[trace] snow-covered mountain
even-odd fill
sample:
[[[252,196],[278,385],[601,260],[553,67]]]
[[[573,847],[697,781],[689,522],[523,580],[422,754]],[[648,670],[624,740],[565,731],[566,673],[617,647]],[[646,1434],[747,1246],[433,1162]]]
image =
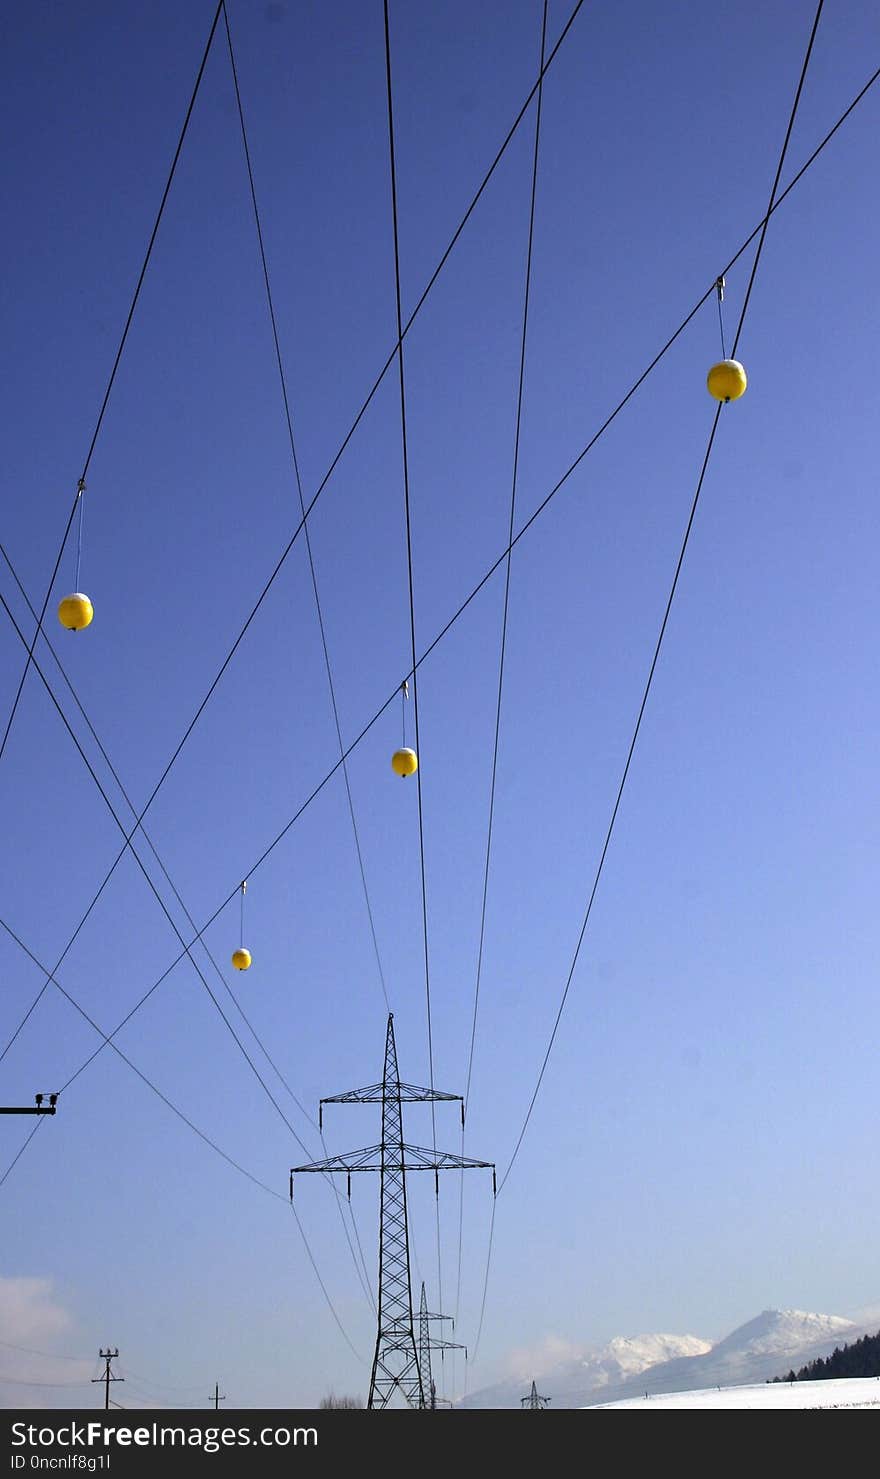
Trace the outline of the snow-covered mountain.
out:
[[[583,1405],[583,1392],[616,1396],[629,1380],[660,1364],[665,1365],[678,1358],[689,1358],[711,1350],[711,1343],[691,1335],[648,1334],[632,1337],[617,1337],[601,1348],[586,1350],[579,1356],[561,1361],[536,1374],[541,1393],[552,1394],[553,1407],[575,1407]],[[528,1391],[530,1382],[513,1378],[469,1395],[461,1405],[482,1408],[519,1407],[521,1396]]]
[[[540,1392],[552,1398],[552,1408],[579,1407],[653,1394],[761,1382],[778,1375],[784,1376],[790,1366],[800,1366],[877,1327],[838,1317],[795,1310],[767,1310],[715,1343],[690,1335],[646,1335],[616,1338],[605,1346],[533,1373]],[[530,1383],[510,1380],[471,1394],[462,1405],[469,1407],[518,1407]]]

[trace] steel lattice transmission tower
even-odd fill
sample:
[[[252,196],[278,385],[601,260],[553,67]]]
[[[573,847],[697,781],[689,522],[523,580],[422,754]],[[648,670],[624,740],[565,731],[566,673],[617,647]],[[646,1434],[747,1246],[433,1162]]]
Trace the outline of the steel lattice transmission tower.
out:
[[[467,1347],[460,1343],[432,1337],[430,1327],[432,1321],[451,1321],[454,1331],[454,1319],[450,1316],[428,1312],[425,1285],[422,1281],[419,1317],[419,1363],[426,1406],[433,1411],[439,1402],[447,1406],[444,1398],[438,1398],[432,1373],[431,1350],[440,1350],[442,1356],[446,1349],[464,1350],[467,1361]]]
[[[367,1408],[384,1408],[398,1391],[410,1407],[425,1408],[431,1399],[423,1384],[413,1321],[406,1187],[406,1172],[433,1170],[435,1177],[435,1192],[439,1193],[440,1170],[488,1168],[493,1171],[493,1194],[495,1189],[494,1164],[407,1144],[404,1140],[402,1104],[406,1102],[459,1101],[464,1123],[464,1106],[461,1096],[412,1085],[400,1081],[393,1026],[393,1014],[388,1014],[383,1082],[322,1099],[319,1106],[319,1127],[323,1127],[323,1106],[328,1103],[365,1104],[376,1103],[382,1106],[382,1142],[348,1154],[334,1156],[290,1169],[290,1196],[293,1200],[293,1177],[297,1172],[346,1173],[350,1197],[352,1172],[378,1172],[380,1176],[379,1283],[377,1336]]]
[[[537,1393],[535,1380],[533,1380],[530,1393],[528,1396],[521,1398],[521,1406],[527,1410],[532,1409],[537,1410],[541,1410],[549,1404],[551,1398],[546,1396],[542,1396]]]

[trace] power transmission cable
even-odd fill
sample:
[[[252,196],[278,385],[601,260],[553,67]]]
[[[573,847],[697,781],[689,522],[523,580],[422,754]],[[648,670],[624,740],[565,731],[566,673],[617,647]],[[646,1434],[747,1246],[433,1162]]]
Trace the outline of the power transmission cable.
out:
[[[498,1187],[498,1195],[502,1192],[517,1158],[543,1079],[558,1030],[613,832],[663,641],[721,414],[723,403],[719,402],[714,415],[708,442],[654,652],[623,771],[570,969],[534,1091],[510,1160]],[[775,198],[804,83],[807,73],[824,0],[819,0],[771,192],[769,206],[765,215],[732,350],[733,357],[741,335],[770,216],[775,208]],[[476,1354],[483,1323],[491,1257],[492,1241],[490,1237],[479,1325],[475,1346]],[[495,1206],[493,1202],[493,1233]]]
[[[23,1143],[5,1170],[0,1178],[0,1188],[4,1183],[44,1122],[43,1118],[37,1118],[33,1127],[26,1137]]]
[[[137,817],[137,811],[118,772],[91,721],[52,643],[44,632],[44,640],[61,678],[68,690],[91,736],[132,815]],[[298,1109],[317,1132],[317,1124],[301,1102],[276,1063],[229,985],[214,956],[204,940],[198,937],[203,949],[215,972],[261,1051]],[[192,929],[197,930],[196,924],[150,836],[142,826],[141,833]],[[32,616],[36,617],[32,604],[7,551],[0,541],[0,552]],[[49,983],[48,978],[44,986],[0,1055],[0,1062],[6,1054]],[[64,957],[53,968],[59,970]]]
[[[414,720],[416,756],[421,758],[415,617],[414,583],[407,430],[397,191],[389,5],[388,0],[383,0],[389,152],[394,258],[395,295],[398,342],[397,347],[406,538]],[[420,762],[416,771],[421,892],[429,1073],[430,1089],[434,1092],[434,1068],[426,882],[422,785],[422,767]],[[441,1309],[443,1301],[442,1284],[439,1202],[439,1194],[436,1199],[438,1293]],[[436,1159],[436,1124],[435,1105],[432,1097],[431,1105],[432,1145]]]
[[[30,666],[35,648],[77,509],[82,513],[82,501],[86,478],[131,325],[182,149],[217,26],[223,1],[221,0],[216,9],[159,207],[106,388],[62,539],[34,632],[32,640],[26,645],[27,656],[0,746],[0,759],[2,759]]]
[[[549,505],[599,439],[629,402],[716,289],[716,278],[664,345],[538,506],[509,545],[504,549],[419,657],[417,667],[421,666],[462,615],[527,531]],[[732,268],[762,229],[765,220],[776,211],[880,77],[878,67],[779,196],[770,212],[761,219],[724,268],[725,274]],[[330,769],[266,847],[245,875],[250,877],[268,858],[340,768],[341,758]],[[399,684],[344,751],[347,760],[399,695]],[[115,1030],[119,1030],[159,986],[186,954],[183,949]],[[234,887],[190,942],[190,948],[197,943],[239,891],[240,881]],[[42,990],[28,1009],[0,1056],[1,1061],[36,1005]],[[109,879],[108,873],[92,903],[92,908]],[[114,868],[123,854],[124,848],[114,863]]]
[[[483,959],[492,842],[505,658],[510,594],[512,547],[514,533],[530,295],[543,88],[538,86],[529,212],[519,371],[517,395],[508,537],[509,548],[506,561],[490,793],[475,986],[464,1103],[465,1110],[470,1098]],[[460,1175],[459,1224],[455,1319],[459,1314],[462,1263],[464,1172]],[[540,74],[544,65],[548,3],[544,0],[541,33]],[[464,1152],[465,1129],[463,1115],[461,1128],[462,1156]]]
[[[392,349],[357,415],[310,502],[301,521],[297,526],[261,591],[256,602],[177,746],[138,819],[138,825],[149,809],[221,679],[279,573],[314,507],[331,477],[361,420],[372,401],[388,369],[397,355],[399,342]],[[540,82],[540,77],[534,84],[462,218],[422,294],[402,331],[401,339],[408,333],[484,191],[516,131]],[[585,0],[578,0],[545,64],[542,75],[546,74],[570,29]],[[74,502],[64,539],[65,544],[76,508]],[[51,591],[51,585],[41,613],[41,624]],[[212,38],[222,4],[221,0],[211,33]],[[187,116],[187,123],[195,100],[195,92]],[[348,757],[353,747],[349,746],[341,760]],[[151,248],[158,226],[158,219],[151,240]],[[102,419],[109,393],[109,388],[101,414]],[[163,207],[170,185],[170,178],[163,201]],[[28,662],[32,660],[32,647],[30,647]],[[121,859],[121,852],[113,866]],[[59,553],[59,564],[64,545]],[[141,278],[146,269],[146,263]]]
[[[189,959],[208,995],[268,1099],[304,1154],[309,1155],[308,1149],[275,1097],[228,1017],[192,953],[154,882],[135,848],[131,846],[132,855]],[[87,755],[65,714],[37,659],[32,656],[31,661],[37,673],[115,822],[125,837],[125,828]],[[359,1282],[361,1273],[349,1236],[341,1203],[341,1194],[329,1176],[327,1180],[334,1196]],[[26,644],[26,639],[2,593],[0,601],[22,643]],[[73,999],[53,976],[54,983],[72,1002]],[[370,1295],[369,1280],[362,1286],[369,1302]],[[126,838],[126,847],[131,839]]]
[[[421,665],[473,601],[494,573],[505,560],[509,552],[542,513],[567,481],[583,459],[628,403],[664,356],[696,315],[707,299],[716,289],[717,278],[701,297],[655,357],[630,388],[606,420],[581,451],[566,471],[534,511],[507,548],[501,553],[419,658],[417,667]],[[728,272],[762,229],[766,222],[812,165],[843,124],[875,84],[880,76],[880,67],[870,77],[790,182],[785,190],[781,192],[772,209],[757,225],[745,240],[724,268],[724,273]],[[211,694],[249,624],[254,616],[292,545],[292,539],[263,591],[244,628],[204,701],[172,758],[140,817],[142,819],[173,764],[201,711]],[[331,769],[324,778],[263,853],[255,866],[264,861],[290,828],[299,818],[303,811],[319,793],[339,768],[340,760]],[[346,750],[344,758],[348,758],[356,747],[382,715],[397,695],[396,687],[394,694],[385,702]],[[536,83],[493,164],[469,210],[472,209],[495,167],[537,88]],[[545,75],[580,6],[578,5],[573,12],[553,51],[544,67],[542,75]],[[362,409],[362,415],[396,353],[394,349]],[[420,300],[420,307],[437,276],[456,239],[456,235]],[[216,918],[237,891],[237,886],[203,928],[202,934]],[[39,999],[38,995],[10,1042],[0,1055],[0,1062]],[[97,899],[123,854],[124,850],[117,857],[93,902]],[[413,313],[406,327],[407,333],[414,319]],[[334,462],[342,455],[342,447]],[[183,953],[177,959],[183,958]]]
[[[498,1192],[502,1192],[517,1156],[537,1098],[559,1026],[592,909],[617,817],[653,680],[695,517],[723,405],[719,401],[713,420],[708,442],[666,605],[621,779],[589,896],[584,918],[551,1035],[528,1110],[509,1163],[499,1183]],[[777,169],[734,339],[732,353],[734,358],[742,331],[774,201],[807,73],[824,0],[819,0]]]
[[[806,161],[787,186],[772,203],[770,209],[746,239],[727,265],[724,272],[729,271],[759,232],[763,235],[766,224],[770,217],[810,167],[842,125],[874,85],[880,75],[880,67],[870,77]],[[675,341],[702,305],[711,294],[715,286],[714,281],[712,286],[708,289],[699,302],[679,327],[664,347],[651,363],[646,371],[639,378],[609,418],[587,445],[572,464],[561,480],[557,483],[510,544],[509,548],[513,548],[525,531],[544,509],[559,490],[598,438],[636,391],[647,376]],[[486,574],[478,585],[422,655],[419,660],[419,664],[426,658],[475,596],[507,554],[505,549],[500,558]],[[264,861],[269,854],[301,814],[303,810],[323,787],[326,782],[335,771],[338,766],[334,766],[332,770],[319,785],[305,803],[286,825],[266,850],[259,861]],[[348,748],[346,755],[350,755],[352,751],[397,695],[397,687],[394,692],[357,738]],[[203,928],[203,933],[235,894],[234,890]],[[151,991],[158,985],[183,956],[187,952],[182,952],[154,986]],[[28,1138],[30,1140],[42,1121],[37,1121],[37,1126]],[[6,1179],[7,1171],[0,1182]]]
[[[284,1196],[248,1170],[225,1151],[161,1090],[108,1036],[91,1016],[61,983],[52,977],[52,982],[73,1008],[169,1110],[174,1114],[205,1144],[213,1150],[228,1164],[256,1186],[292,1210],[306,1252],[325,1299],[337,1325],[358,1360],[364,1359],[353,1346],[331,1300],[296,1210]],[[39,968],[48,975],[45,967],[4,920],[0,917],[0,925]],[[0,1187],[4,1184],[27,1144],[33,1137],[33,1132],[0,1178]],[[37,1128],[43,1122],[36,1120]]]
[[[333,715],[360,876],[381,989],[387,1012],[391,1007],[378,942],[344,748],[331,663],[308,524],[286,380],[267,262],[262,228],[227,9],[221,0],[231,69],[249,184],[268,310],[273,339],[291,456],[302,520],[302,524]]]
[[[22,1353],[46,1358],[53,1361],[58,1360],[95,1363],[93,1355],[83,1356],[72,1356],[46,1352],[32,1348],[25,1347],[0,1339],[0,1346],[9,1349]]]

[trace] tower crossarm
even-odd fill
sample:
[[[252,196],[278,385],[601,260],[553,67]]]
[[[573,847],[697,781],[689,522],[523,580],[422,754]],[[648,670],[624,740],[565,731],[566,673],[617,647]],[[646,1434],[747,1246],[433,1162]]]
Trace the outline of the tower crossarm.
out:
[[[386,1170],[393,1168],[408,1171],[437,1171],[473,1169],[495,1169],[494,1164],[445,1152],[404,1144],[402,1161],[396,1156],[390,1156],[386,1146],[384,1166]],[[381,1144],[368,1147],[348,1153],[329,1157],[306,1164],[291,1168],[291,1175],[304,1172],[333,1173],[375,1172],[383,1169]]]
[[[462,1119],[464,1114],[463,1096],[398,1081],[387,1086],[379,1083],[351,1090],[337,1095],[324,1097],[319,1102],[319,1127],[323,1128],[323,1107],[328,1104],[364,1104],[383,1103],[390,1093],[399,1099],[399,1103],[458,1102],[461,1107]]]

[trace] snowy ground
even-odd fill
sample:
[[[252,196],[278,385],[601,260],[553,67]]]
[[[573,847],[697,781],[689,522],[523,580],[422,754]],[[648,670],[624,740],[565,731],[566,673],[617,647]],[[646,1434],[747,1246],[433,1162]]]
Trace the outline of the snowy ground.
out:
[[[630,1399],[594,1406],[610,1409],[624,1408],[641,1409],[705,1408],[732,1409],[773,1408],[853,1408],[880,1407],[880,1377],[807,1382],[759,1384],[724,1388],[717,1388],[652,1395],[638,1399]]]

